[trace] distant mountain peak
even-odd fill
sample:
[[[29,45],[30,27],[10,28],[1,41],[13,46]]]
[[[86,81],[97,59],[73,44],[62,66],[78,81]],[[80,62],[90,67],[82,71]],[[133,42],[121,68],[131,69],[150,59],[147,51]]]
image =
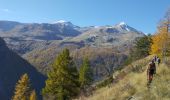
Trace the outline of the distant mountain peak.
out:
[[[116,27],[123,30],[127,31],[131,31],[132,28],[123,21],[118,24],[114,26]]]
[[[67,23],[72,24],[71,22],[63,20],[58,20],[51,23],[54,24],[69,24]]]
[[[57,20],[59,21],[55,21],[50,24],[57,24],[67,26],[74,28],[78,28],[80,27],[73,24],[71,23],[73,22],[62,20]]]
[[[63,20],[59,20],[55,22],[53,23],[67,23],[68,21]]]
[[[123,21],[121,22],[117,25],[123,26],[124,25],[128,25]]]

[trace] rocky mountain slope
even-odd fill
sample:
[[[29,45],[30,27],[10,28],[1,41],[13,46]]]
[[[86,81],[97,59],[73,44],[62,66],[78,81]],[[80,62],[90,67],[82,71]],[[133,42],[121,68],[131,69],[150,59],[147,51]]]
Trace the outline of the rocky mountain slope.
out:
[[[71,22],[59,22],[51,24],[49,23],[41,23],[43,24],[35,23],[23,23],[7,21],[0,21],[0,31],[1,37],[10,38],[17,40],[33,40],[37,41],[44,40],[61,40],[65,37],[71,37],[79,35],[81,33],[75,29],[79,27],[78,26],[74,26]]]
[[[130,26],[123,22],[120,23],[112,26],[106,25],[108,26],[101,26],[81,27],[74,25],[70,22],[64,21],[58,21],[54,23],[23,23],[8,21],[0,21],[0,37],[4,38],[4,39],[7,43],[9,47],[21,55],[31,51],[38,48],[44,47],[52,43],[57,42],[61,42],[59,43],[66,42],[78,42],[83,43],[87,45],[94,46],[117,46],[126,44],[130,44],[136,37],[140,37],[145,35],[142,32],[138,31]]]
[[[93,46],[101,46],[99,47],[104,46],[118,46],[124,44],[129,44],[133,42],[131,41],[134,41],[136,37],[141,37],[145,35],[142,32],[138,31],[135,29],[131,27],[124,22],[122,22],[113,26],[100,26],[92,28],[82,34],[71,39],[71,41],[84,41],[85,43],[85,44]]]
[[[39,98],[41,98],[40,94],[40,90],[44,87],[45,76],[44,76],[35,69],[32,65],[22,58],[12,51],[6,46],[5,41],[0,38],[0,68],[1,66],[0,75],[0,99],[3,100],[10,100],[13,94],[15,86],[19,78],[25,73],[27,73],[29,75],[32,87],[36,90],[37,93]]]

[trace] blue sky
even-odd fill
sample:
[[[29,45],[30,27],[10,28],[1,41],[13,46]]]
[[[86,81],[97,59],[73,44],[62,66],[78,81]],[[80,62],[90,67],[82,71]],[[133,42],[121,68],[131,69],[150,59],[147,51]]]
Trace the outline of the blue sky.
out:
[[[146,33],[152,33],[156,31],[156,26],[159,21],[164,15],[166,11],[170,6],[170,0],[0,0],[0,20],[7,20],[23,22],[40,22],[38,23],[47,22],[51,22],[63,19],[61,20],[71,21],[73,24],[81,26],[87,26],[98,25],[96,26],[105,25],[113,25],[118,23],[122,21],[126,22],[129,25],[137,29]]]

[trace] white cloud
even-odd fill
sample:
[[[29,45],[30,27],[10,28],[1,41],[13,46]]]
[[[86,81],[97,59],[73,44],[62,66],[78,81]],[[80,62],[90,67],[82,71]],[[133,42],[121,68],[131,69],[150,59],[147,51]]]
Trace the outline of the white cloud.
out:
[[[1,9],[2,12],[10,12],[10,10],[8,9]]]

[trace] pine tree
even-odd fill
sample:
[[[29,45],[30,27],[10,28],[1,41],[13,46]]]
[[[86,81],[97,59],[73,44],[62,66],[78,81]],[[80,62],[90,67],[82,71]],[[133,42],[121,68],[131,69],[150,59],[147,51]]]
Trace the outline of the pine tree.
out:
[[[55,61],[50,72],[48,74],[48,79],[46,81],[46,85],[44,89],[43,90],[43,94],[46,95],[50,95],[54,96],[55,99],[60,100],[70,99],[72,97],[76,96],[78,93],[79,88],[78,83],[78,72],[72,59],[70,56],[69,51],[68,49],[64,49],[58,56]]]
[[[135,44],[135,49],[134,47],[135,50],[133,54],[135,54],[136,57],[134,57],[138,59],[139,58],[148,56],[150,54],[151,46],[152,42],[151,35],[147,35],[149,36],[145,36],[138,39]]]
[[[28,100],[37,100],[37,98],[35,90],[33,90],[30,95],[30,99]]]
[[[88,59],[89,58],[84,58],[82,66],[80,68],[79,75],[79,79],[80,85],[82,89],[85,89],[85,87],[90,85],[93,79],[92,77],[93,77],[91,68],[90,67],[90,63]]]
[[[134,44],[135,44],[133,48],[130,48],[129,56],[128,59],[123,63],[126,65],[130,64],[131,63],[136,60],[140,59],[149,55],[151,50],[152,41],[152,37],[149,33],[147,36],[141,37],[137,39],[136,40]]]
[[[25,74],[22,76],[21,77],[17,84],[16,85],[14,95],[12,99],[13,100],[28,100],[29,99],[30,91],[30,82],[29,78],[27,74]]]

